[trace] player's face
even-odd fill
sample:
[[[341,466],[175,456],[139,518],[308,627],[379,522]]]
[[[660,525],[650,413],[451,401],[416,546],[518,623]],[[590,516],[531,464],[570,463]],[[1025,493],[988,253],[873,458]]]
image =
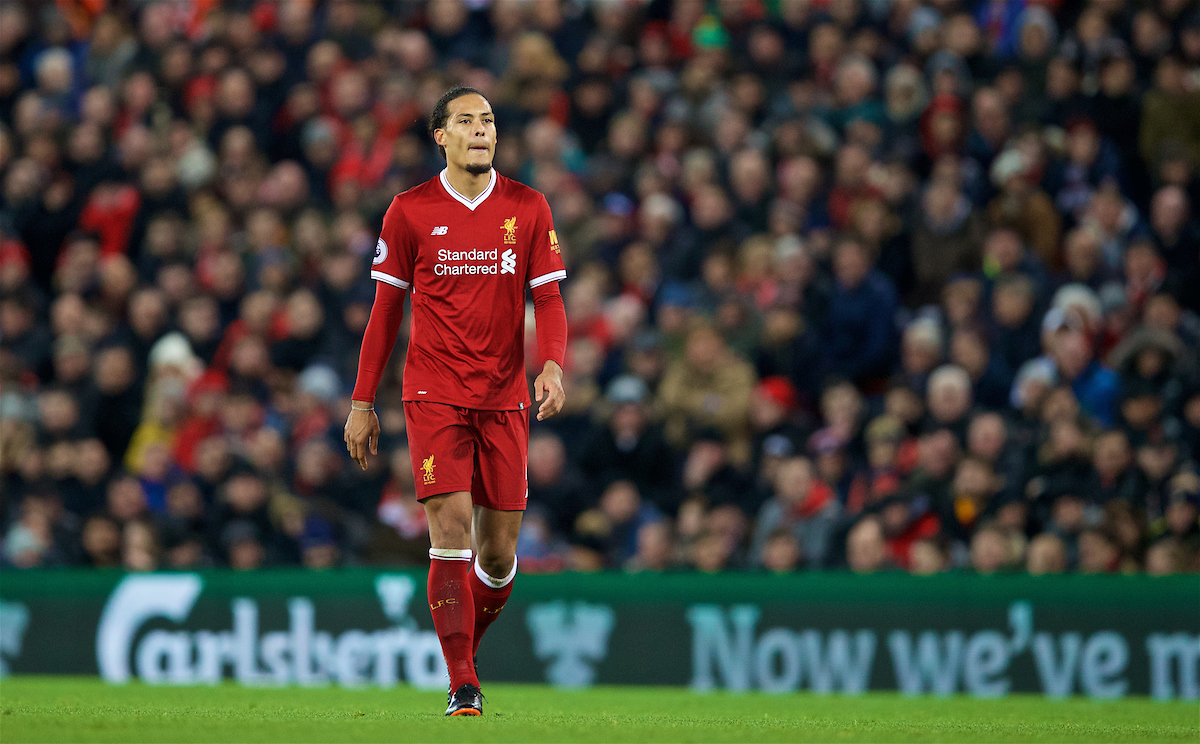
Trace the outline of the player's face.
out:
[[[486,173],[491,167],[495,149],[496,135],[493,112],[486,99],[476,94],[470,94],[454,99],[448,106],[450,114],[444,127],[435,131],[435,139],[446,151],[447,163],[475,174]]]

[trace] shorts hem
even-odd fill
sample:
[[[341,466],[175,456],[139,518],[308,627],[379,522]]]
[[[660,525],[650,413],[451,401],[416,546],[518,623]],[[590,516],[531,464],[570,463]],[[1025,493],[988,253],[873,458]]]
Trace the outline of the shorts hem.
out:
[[[484,504],[472,498],[472,505],[487,508],[498,511],[527,511],[527,504],[523,502],[519,504]],[[440,496],[461,491],[465,491],[469,493],[469,489],[453,489],[423,496],[418,495],[416,499],[418,503],[423,503],[429,499]]]
[[[422,495],[418,493],[416,500],[419,502],[423,502],[428,499],[433,497],[447,495],[452,493],[461,492],[471,493],[471,489],[470,485],[463,487],[452,487],[445,490],[439,490],[435,492]]]
[[[527,511],[527,506],[523,503],[518,506],[514,505],[496,505],[482,504],[475,502],[474,505],[479,506],[497,511]]]

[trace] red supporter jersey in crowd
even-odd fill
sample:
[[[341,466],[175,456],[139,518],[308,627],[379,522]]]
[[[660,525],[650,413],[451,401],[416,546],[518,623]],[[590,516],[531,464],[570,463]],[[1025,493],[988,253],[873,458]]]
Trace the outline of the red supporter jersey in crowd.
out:
[[[404,401],[429,401],[482,410],[519,410],[531,406],[524,370],[525,289],[564,279],[566,275],[548,204],[541,193],[492,170],[488,186],[472,201],[453,190],[445,173],[395,197],[385,216],[373,263],[372,278],[411,291],[411,332],[403,383]]]

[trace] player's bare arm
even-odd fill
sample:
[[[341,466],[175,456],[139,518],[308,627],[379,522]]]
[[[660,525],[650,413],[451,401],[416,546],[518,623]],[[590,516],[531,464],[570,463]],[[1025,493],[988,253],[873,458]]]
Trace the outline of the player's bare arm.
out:
[[[565,402],[565,394],[562,383],[563,370],[555,360],[547,360],[544,364],[543,369],[534,382],[535,400],[541,402],[537,415],[537,420],[541,421],[551,417],[560,412]]]
[[[363,470],[367,470],[367,454],[378,455],[378,447],[380,432],[380,427],[377,415],[371,402],[353,400],[344,430],[344,439],[350,456]]]

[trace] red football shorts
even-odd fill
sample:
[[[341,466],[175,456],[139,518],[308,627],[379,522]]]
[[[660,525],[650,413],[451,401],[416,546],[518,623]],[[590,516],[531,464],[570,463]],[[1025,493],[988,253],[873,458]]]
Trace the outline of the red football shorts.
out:
[[[527,497],[528,411],[504,411],[476,410],[433,402],[405,401],[404,406],[410,452],[418,500],[452,492],[470,491],[473,504],[496,510],[525,510]]]

